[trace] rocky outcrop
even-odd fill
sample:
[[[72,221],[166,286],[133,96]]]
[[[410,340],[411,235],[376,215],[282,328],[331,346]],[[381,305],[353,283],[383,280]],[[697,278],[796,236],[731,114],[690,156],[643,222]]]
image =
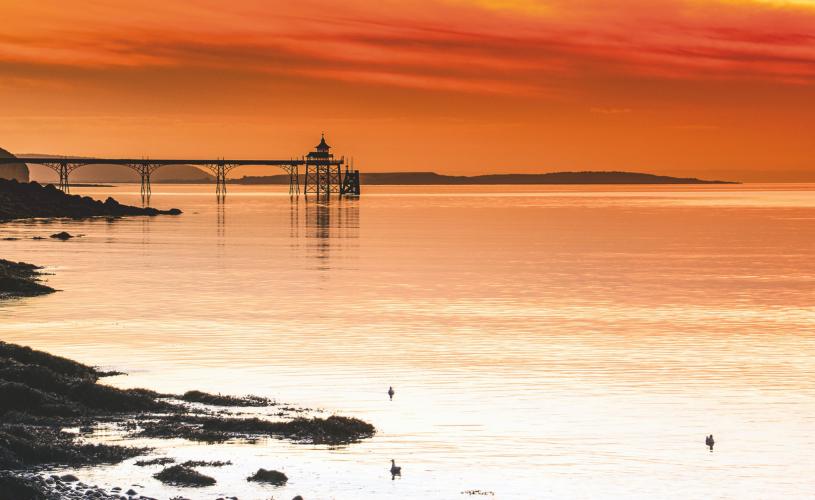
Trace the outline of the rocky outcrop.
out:
[[[49,293],[56,291],[55,290],[43,284],[39,283],[40,272],[38,267],[31,264],[23,263],[18,263],[0,259],[0,299],[11,297],[19,297],[43,295]]]
[[[375,430],[372,425],[354,418],[335,416],[320,418],[282,420],[236,417],[198,410],[173,401],[180,397],[141,389],[121,389],[99,383],[99,379],[117,372],[104,372],[71,360],[21,346],[0,341],[0,469],[31,469],[45,464],[86,465],[117,462],[146,453],[145,449],[111,445],[91,444],[76,439],[77,435],[65,430],[71,428],[92,428],[97,425],[115,425],[132,437],[183,438],[194,441],[224,442],[229,440],[271,437],[312,444],[348,444],[374,436]],[[228,465],[224,462],[191,461],[167,469],[165,480],[184,482],[175,472],[185,475],[194,467]]]
[[[0,178],[5,179],[12,179],[21,182],[29,182],[29,170],[25,163],[13,163],[11,164],[0,164]],[[15,158],[15,156],[0,147],[0,158]]]
[[[144,215],[153,216],[163,214],[176,215],[182,213],[177,208],[165,211],[150,208],[143,208],[124,205],[111,198],[103,202],[86,196],[69,195],[61,191],[52,185],[43,186],[35,182],[23,183],[12,180],[0,179],[0,222],[6,220],[32,218],[55,218],[59,217],[80,218],[103,216],[115,217]]]
[[[286,484],[289,478],[282,472],[275,470],[268,470],[261,468],[253,475],[247,478],[247,481],[252,482],[260,482],[269,483],[277,486],[281,486]]]
[[[158,473],[153,475],[153,477],[166,484],[177,486],[185,486],[192,487],[209,486],[217,483],[214,478],[204,475],[193,469],[182,465],[176,465],[164,469]]]

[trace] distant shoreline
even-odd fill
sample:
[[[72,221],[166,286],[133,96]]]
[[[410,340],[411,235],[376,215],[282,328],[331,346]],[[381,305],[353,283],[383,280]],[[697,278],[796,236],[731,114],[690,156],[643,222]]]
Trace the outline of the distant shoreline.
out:
[[[739,184],[739,182],[716,180],[706,180],[695,178],[683,178],[631,172],[559,172],[539,174],[495,174],[471,176],[453,176],[438,174],[434,172],[413,172],[367,173],[362,172],[360,182],[364,185],[616,185],[633,184],[644,185],[677,184]],[[248,176],[230,180],[232,184],[289,184],[289,175],[273,175],[271,176]]]
[[[459,176],[440,174],[433,172],[363,172],[361,174],[361,184],[366,185],[623,185],[627,184],[642,185],[681,184],[693,185],[704,184],[741,184],[741,182],[722,180],[709,180],[690,177],[678,177],[635,172],[615,171],[570,171],[528,174],[491,174],[468,176]],[[290,181],[289,174],[273,174],[229,179],[229,183],[255,185],[288,185]],[[153,184],[213,184],[215,179],[196,177],[192,178],[182,176],[173,178],[152,178]],[[79,187],[115,187],[110,184],[134,183],[139,180],[93,178],[84,180],[71,185]],[[302,185],[306,177],[302,171],[298,179]],[[197,171],[196,167],[186,166]]]

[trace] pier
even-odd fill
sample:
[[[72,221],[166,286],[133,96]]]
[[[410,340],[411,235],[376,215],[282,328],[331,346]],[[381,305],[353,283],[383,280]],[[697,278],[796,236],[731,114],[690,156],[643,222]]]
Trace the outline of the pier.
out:
[[[53,157],[0,158],[0,165],[14,163],[31,163],[46,166],[59,174],[58,187],[66,193],[70,192],[69,178],[71,173],[85,165],[120,165],[128,167],[138,173],[140,178],[140,190],[143,202],[148,205],[152,191],[151,175],[160,168],[172,165],[190,165],[200,167],[212,173],[215,178],[216,196],[219,202],[224,201],[227,193],[227,175],[238,166],[275,166],[285,171],[289,176],[289,195],[294,196],[305,196],[328,197],[333,193],[343,196],[360,196],[360,174],[347,163],[344,156],[337,158],[330,151],[331,147],[327,144],[323,136],[313,151],[299,158],[283,159],[160,159]],[[303,170],[303,181],[301,190],[301,166]]]

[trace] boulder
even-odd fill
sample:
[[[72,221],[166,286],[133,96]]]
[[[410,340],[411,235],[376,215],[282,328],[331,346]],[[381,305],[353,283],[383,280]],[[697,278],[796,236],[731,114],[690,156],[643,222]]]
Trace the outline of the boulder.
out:
[[[247,478],[247,481],[253,481],[269,483],[278,486],[285,485],[288,479],[284,473],[274,470],[268,470],[260,468],[254,475]]]
[[[208,486],[215,484],[216,482],[214,478],[204,475],[191,468],[178,465],[166,468],[153,476],[153,477],[166,484],[178,486],[191,486],[193,487]]]

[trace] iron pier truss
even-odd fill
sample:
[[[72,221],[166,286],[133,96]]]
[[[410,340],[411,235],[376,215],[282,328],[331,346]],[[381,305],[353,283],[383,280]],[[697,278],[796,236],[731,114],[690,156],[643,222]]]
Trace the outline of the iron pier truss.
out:
[[[252,160],[212,159],[152,159],[53,157],[0,158],[0,165],[12,163],[30,163],[43,165],[57,172],[59,176],[58,187],[66,193],[70,192],[69,178],[71,173],[81,167],[88,165],[123,165],[133,170],[139,175],[142,200],[145,204],[149,204],[151,193],[151,176],[157,169],[171,165],[193,165],[209,171],[215,178],[217,201],[224,202],[227,191],[227,175],[236,168],[243,166],[275,166],[287,173],[289,178],[289,194],[294,197],[302,194],[307,197],[311,195],[328,198],[333,193],[347,197],[358,197],[360,193],[359,171],[347,164],[344,157],[334,157],[323,135],[315,150],[302,157],[285,160],[269,159]],[[301,191],[301,181],[300,166],[304,169],[303,181]]]

